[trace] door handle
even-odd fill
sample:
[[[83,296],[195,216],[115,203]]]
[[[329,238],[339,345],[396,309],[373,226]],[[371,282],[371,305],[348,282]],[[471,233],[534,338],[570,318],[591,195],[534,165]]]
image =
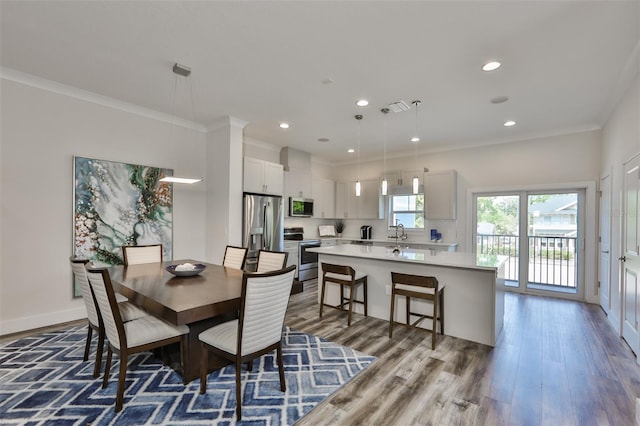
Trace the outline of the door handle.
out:
[[[623,262],[626,262],[626,256],[622,256],[617,259]]]

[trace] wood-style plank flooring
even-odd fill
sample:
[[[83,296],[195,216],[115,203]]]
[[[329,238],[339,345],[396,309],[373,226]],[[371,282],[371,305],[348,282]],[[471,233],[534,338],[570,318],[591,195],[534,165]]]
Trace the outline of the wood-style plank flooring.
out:
[[[299,425],[600,425],[635,425],[635,399],[640,396],[640,369],[632,352],[609,324],[603,311],[595,305],[559,299],[506,293],[505,325],[495,348],[447,336],[441,337],[435,351],[431,349],[431,333],[397,326],[392,339],[388,339],[388,322],[356,314],[351,327],[346,326],[346,313],[327,308],[322,319],[318,318],[317,289],[314,281],[307,281],[303,293],[292,296],[286,320],[288,326],[353,348],[379,358],[375,363],[300,420]]]
[[[394,326],[394,337],[389,339],[387,321],[355,314],[350,328],[346,326],[346,313],[327,307],[322,320],[318,318],[317,290],[315,281],[307,281],[304,292],[291,296],[286,321],[287,326],[354,348],[378,358],[376,362],[300,420],[298,425],[550,425],[635,425],[635,398],[640,396],[640,369],[633,354],[623,340],[618,338],[599,306],[565,300],[507,293],[505,325],[495,348],[441,335],[436,350],[431,350],[430,332]],[[37,330],[0,338],[4,342],[44,331]],[[56,329],[70,324],[46,328]],[[71,324],[85,324],[83,320]]]

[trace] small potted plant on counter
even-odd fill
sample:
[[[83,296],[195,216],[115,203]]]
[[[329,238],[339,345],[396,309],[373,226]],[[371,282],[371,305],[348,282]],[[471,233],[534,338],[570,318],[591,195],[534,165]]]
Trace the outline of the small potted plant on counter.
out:
[[[337,219],[335,222],[335,229],[338,237],[341,237],[345,227],[345,223],[344,220],[340,219]]]

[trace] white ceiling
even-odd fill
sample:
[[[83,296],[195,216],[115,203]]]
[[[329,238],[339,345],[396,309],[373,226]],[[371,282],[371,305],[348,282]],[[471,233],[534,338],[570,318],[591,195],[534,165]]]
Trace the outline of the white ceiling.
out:
[[[270,144],[299,148],[332,162],[354,160],[345,150],[356,145],[357,125],[353,115],[361,113],[361,159],[382,157],[385,122],[380,109],[392,101],[421,99],[418,115],[419,151],[425,152],[597,128],[603,125],[616,101],[625,70],[636,67],[640,28],[639,1],[399,1],[242,1],[1,1],[1,66],[58,82],[209,126],[221,117],[232,116],[248,122],[244,135]],[[415,131],[415,111],[388,115],[388,140],[390,156],[414,152],[408,139]],[[174,61],[192,67],[193,107],[186,78],[175,76],[171,69]],[[504,65],[492,73],[483,72],[480,65],[495,58]],[[490,98],[505,95],[511,99],[504,104],[490,104]],[[364,109],[354,106],[358,98],[367,98],[371,104]],[[508,129],[501,124],[511,118],[518,124]],[[277,126],[283,120],[292,124],[286,131]],[[318,142],[318,138],[330,138],[329,142]]]

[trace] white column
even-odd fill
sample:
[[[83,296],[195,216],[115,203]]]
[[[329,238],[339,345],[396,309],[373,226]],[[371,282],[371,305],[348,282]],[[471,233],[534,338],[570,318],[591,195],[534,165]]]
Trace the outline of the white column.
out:
[[[207,199],[207,207],[205,237],[205,256],[207,262],[220,264],[223,259],[225,246],[229,244],[234,245],[241,245],[242,237],[242,190],[243,168],[243,130],[247,123],[234,117],[226,117],[211,125],[207,134],[206,165]]]

